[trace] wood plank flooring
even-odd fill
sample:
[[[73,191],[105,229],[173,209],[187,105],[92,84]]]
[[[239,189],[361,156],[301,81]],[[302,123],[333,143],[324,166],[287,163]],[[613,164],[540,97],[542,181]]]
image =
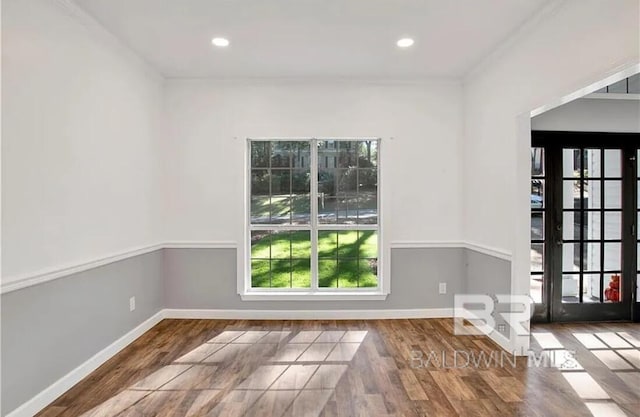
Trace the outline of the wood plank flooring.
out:
[[[515,359],[484,336],[454,336],[452,319],[414,319],[407,320],[299,321],[164,320],[55,401],[38,415],[48,417],[173,416],[330,417],[505,416],[594,416],[599,417],[640,416],[640,327],[636,324],[554,324],[533,326],[532,348],[537,355]]]

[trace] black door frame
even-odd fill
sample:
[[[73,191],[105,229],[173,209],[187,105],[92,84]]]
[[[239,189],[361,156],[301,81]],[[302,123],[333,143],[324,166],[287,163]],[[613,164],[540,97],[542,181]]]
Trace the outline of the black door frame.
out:
[[[562,321],[598,321],[629,320],[640,321],[640,300],[636,300],[638,282],[637,265],[637,239],[636,235],[637,209],[637,151],[640,147],[640,134],[636,133],[571,132],[559,131],[532,131],[532,147],[545,148],[545,171],[544,176],[547,187],[545,193],[545,203],[544,235],[545,247],[543,289],[543,303],[536,305],[532,321],[539,322]],[[623,156],[622,189],[623,198],[622,207],[622,267],[623,275],[621,291],[623,298],[621,303],[562,303],[561,283],[562,277],[562,246],[557,242],[562,242],[562,215],[562,148],[599,148],[622,149]],[[580,291],[582,291],[582,279],[580,279]]]

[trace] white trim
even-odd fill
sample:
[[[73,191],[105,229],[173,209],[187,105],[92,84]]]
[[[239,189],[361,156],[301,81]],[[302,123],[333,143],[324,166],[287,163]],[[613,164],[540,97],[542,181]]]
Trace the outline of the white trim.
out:
[[[431,309],[389,309],[367,310],[226,310],[204,309],[164,309],[164,318],[181,319],[227,319],[250,320],[318,320],[395,319],[424,318],[448,318],[453,317],[453,308],[435,308]]]
[[[395,241],[390,243],[391,249],[427,249],[450,248],[462,248],[475,251],[487,255],[510,261],[512,260],[512,254],[506,250],[471,242],[455,241]]]
[[[237,242],[229,241],[178,241],[174,242],[164,243],[162,246],[163,249],[237,249],[238,247]]]
[[[3,277],[0,289],[0,294],[2,294],[40,284],[60,278],[92,269],[136,256],[152,252],[163,248],[163,244],[156,244],[131,249],[111,254],[91,260],[42,270],[32,273]]]
[[[164,318],[164,310],[161,310],[107,347],[102,350],[26,402],[8,414],[7,417],[26,417],[33,416],[75,385],[104,363],[130,344],[158,323]]]
[[[261,300],[278,301],[334,301],[339,300],[343,301],[366,300],[385,300],[389,295],[380,290],[374,291],[370,291],[355,289],[345,289],[339,292],[319,290],[315,291],[298,291],[294,290],[286,291],[271,291],[267,290],[261,291],[258,290],[248,291],[239,295],[243,301],[257,301]]]
[[[512,253],[504,249],[496,248],[476,243],[470,242],[465,242],[465,248],[471,250],[487,255],[491,256],[508,261],[512,261]]]
[[[392,249],[428,249],[435,248],[465,248],[464,242],[456,241],[393,241],[390,245]]]
[[[618,100],[629,100],[636,101],[640,100],[640,94],[628,93],[592,93],[587,95],[581,98],[584,99],[595,99]]]
[[[124,251],[111,254],[91,260],[42,270],[32,273],[13,276],[3,277],[0,289],[0,294],[11,292],[61,278],[140,255],[163,249],[238,249],[238,242],[228,241],[176,241],[134,248]],[[395,241],[390,244],[391,249],[450,248],[465,248],[502,259],[511,261],[511,255],[504,250],[467,242],[449,241]],[[330,300],[365,299],[376,300],[385,299],[389,291],[383,288],[379,291],[354,294],[341,294],[329,293],[317,295],[317,299]],[[278,300],[277,295],[273,294],[257,294],[257,298],[252,294],[244,294],[243,299],[249,300],[264,299]],[[302,296],[294,293],[281,299],[286,300],[293,300],[292,296]],[[306,300],[313,299],[316,293],[307,296]]]

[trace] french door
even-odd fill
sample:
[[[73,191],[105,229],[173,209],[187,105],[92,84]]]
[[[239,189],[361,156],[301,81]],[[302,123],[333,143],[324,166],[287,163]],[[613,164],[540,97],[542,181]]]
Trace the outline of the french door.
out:
[[[638,255],[640,251],[636,229],[638,222],[638,192],[640,188],[637,159],[639,155],[640,134],[626,134],[569,132],[537,132],[532,132],[531,243],[531,292],[536,304],[534,320],[549,321],[602,321],[638,319]]]

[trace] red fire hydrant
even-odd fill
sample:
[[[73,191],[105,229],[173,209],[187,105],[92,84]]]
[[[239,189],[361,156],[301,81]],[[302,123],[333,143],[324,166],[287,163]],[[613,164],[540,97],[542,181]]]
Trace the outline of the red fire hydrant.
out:
[[[606,301],[616,302],[620,302],[620,275],[616,274],[611,276],[611,280],[609,284],[609,287],[605,289],[604,293]]]

